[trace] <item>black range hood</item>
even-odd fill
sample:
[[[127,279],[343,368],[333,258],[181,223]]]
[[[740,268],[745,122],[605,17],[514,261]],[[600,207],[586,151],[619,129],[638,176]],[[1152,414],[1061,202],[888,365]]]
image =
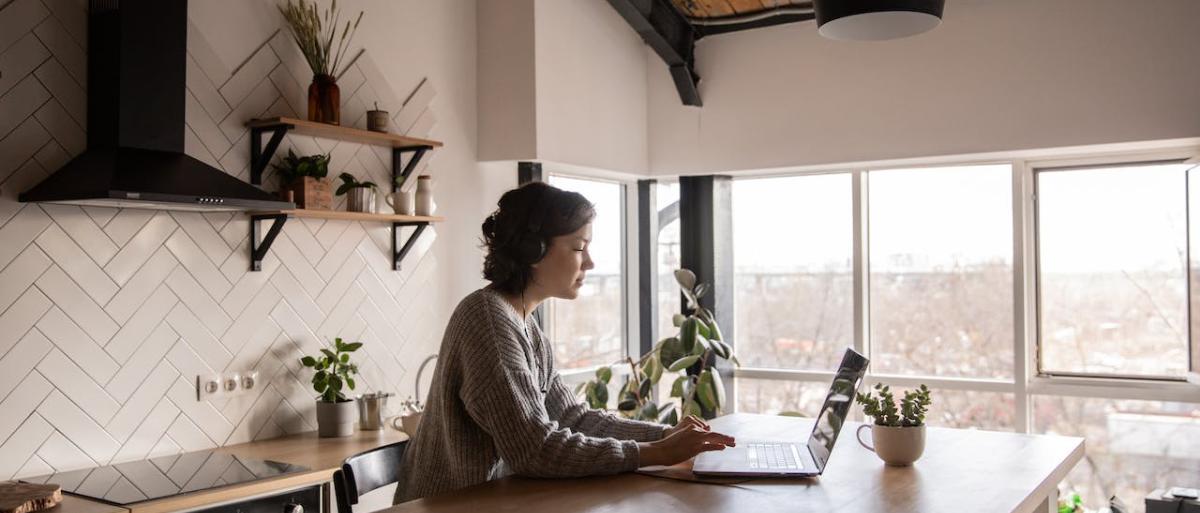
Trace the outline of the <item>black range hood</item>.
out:
[[[21,202],[46,202],[115,207],[208,211],[233,210],[275,210],[296,208],[293,203],[279,200],[273,195],[184,154],[186,74],[187,0],[90,0],[88,46],[88,149],[36,186],[18,196]]]

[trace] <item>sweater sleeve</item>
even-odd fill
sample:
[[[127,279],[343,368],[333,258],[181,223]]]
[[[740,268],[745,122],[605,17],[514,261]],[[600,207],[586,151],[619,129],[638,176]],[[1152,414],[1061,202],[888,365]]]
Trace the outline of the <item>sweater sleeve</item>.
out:
[[[463,380],[460,397],[468,414],[491,438],[500,456],[516,474],[532,477],[574,477],[603,474],[613,474],[637,469],[639,457],[638,447],[635,441],[592,437],[561,427],[548,416],[529,358],[516,333],[497,326],[496,311],[482,316],[479,334],[481,338],[464,353]]]
[[[667,427],[659,424],[623,418],[604,411],[591,408],[577,400],[573,393],[556,372],[551,379],[546,404],[549,415],[561,425],[591,436],[606,437],[643,442],[656,441],[664,437]]]

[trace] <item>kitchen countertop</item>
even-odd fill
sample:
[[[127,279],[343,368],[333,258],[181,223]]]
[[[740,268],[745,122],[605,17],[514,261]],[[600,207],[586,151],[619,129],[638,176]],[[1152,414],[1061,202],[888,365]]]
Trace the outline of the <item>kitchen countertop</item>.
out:
[[[203,507],[272,493],[327,482],[347,457],[373,448],[408,439],[406,435],[394,429],[386,428],[378,431],[359,431],[352,436],[341,438],[318,438],[315,432],[311,432],[219,448],[219,452],[257,459],[266,459],[308,467],[310,470],[267,479],[259,480],[133,504],[126,507],[114,506],[66,494],[61,505],[48,511],[55,513],[162,513]]]

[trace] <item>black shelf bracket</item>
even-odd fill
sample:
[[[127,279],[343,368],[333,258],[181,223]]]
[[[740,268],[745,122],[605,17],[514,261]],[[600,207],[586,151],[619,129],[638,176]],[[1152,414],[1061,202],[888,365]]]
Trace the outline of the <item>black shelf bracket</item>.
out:
[[[288,131],[294,128],[294,125],[285,124],[271,126],[251,128],[250,144],[251,148],[251,167],[250,180],[252,185],[262,185],[262,175],[277,150],[280,143]],[[269,132],[271,136],[264,149],[262,141],[264,132]]]
[[[430,223],[426,221],[418,222],[393,222],[392,231],[392,240],[393,270],[397,271],[401,270],[401,262],[410,251],[421,234]],[[413,234],[401,245],[397,239],[401,227],[415,226],[416,228]]]
[[[428,145],[420,145],[422,146],[399,147],[392,149],[392,180],[391,191],[398,191],[407,180],[427,151],[434,148]],[[402,165],[403,155],[406,153],[413,153],[407,164]]]
[[[286,214],[271,214],[267,215],[255,215],[251,216],[250,230],[250,242],[251,260],[250,271],[261,271],[263,259],[281,230],[288,217]],[[266,220],[273,220],[272,224],[266,233],[261,242],[259,242],[259,222]]]

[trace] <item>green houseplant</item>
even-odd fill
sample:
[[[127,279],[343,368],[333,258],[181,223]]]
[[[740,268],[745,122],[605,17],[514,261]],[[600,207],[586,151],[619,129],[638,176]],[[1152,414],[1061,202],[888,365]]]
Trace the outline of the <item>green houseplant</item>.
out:
[[[334,340],[333,349],[321,348],[319,357],[305,356],[299,361],[302,365],[315,371],[311,382],[315,391],[319,394],[316,402],[319,437],[333,437],[348,436],[354,433],[354,423],[356,416],[356,404],[344,395],[343,389],[354,390],[356,384],[353,377],[358,373],[357,365],[350,361],[351,354],[362,346],[361,342],[346,343],[339,337]]]
[[[288,199],[287,193],[291,192],[291,201],[295,202],[298,208],[321,210],[330,210],[332,206],[332,192],[331,185],[327,179],[330,156],[325,154],[298,156],[289,148],[287,155],[279,160],[273,167],[279,177],[281,193]]]
[[[659,340],[651,351],[636,361],[630,357],[621,362],[597,368],[594,379],[580,385],[575,392],[583,395],[592,408],[608,408],[608,387],[613,375],[612,365],[629,364],[630,373],[619,394],[617,408],[621,415],[630,418],[673,425],[679,422],[680,414],[709,418],[716,417],[726,403],[725,391],[720,374],[714,366],[718,358],[741,366],[730,345],[725,342],[713,313],[699,304],[710,289],[708,284],[697,284],[695,274],[686,269],[678,269],[674,274],[677,283],[687,301],[688,314],[674,314],[673,323],[678,330],[675,335]],[[660,403],[654,399],[652,392],[666,373],[683,373],[674,377],[669,398]]]
[[[874,419],[873,424],[860,425],[856,434],[860,444],[876,453],[888,466],[909,466],[922,456],[925,443],[925,417],[931,404],[930,391],[923,383],[915,390],[906,391],[898,407],[890,387],[882,383],[877,383],[874,387],[875,397],[869,392],[856,394],[856,401],[863,406],[864,414]],[[868,445],[861,438],[863,429],[871,429],[874,445]]]
[[[335,42],[340,26],[340,12],[335,1],[319,15],[315,0],[311,4],[305,0],[288,0],[286,4],[277,5],[293,38],[308,64],[314,76],[308,91],[308,120],[336,125],[340,125],[340,92],[336,80],[343,70],[339,69],[364,13],[360,11],[353,23],[347,20]]]
[[[348,193],[347,206],[347,210],[354,212],[374,212],[376,184],[370,181],[358,181],[352,174],[343,172],[338,177],[343,181],[334,194],[340,196]]]

